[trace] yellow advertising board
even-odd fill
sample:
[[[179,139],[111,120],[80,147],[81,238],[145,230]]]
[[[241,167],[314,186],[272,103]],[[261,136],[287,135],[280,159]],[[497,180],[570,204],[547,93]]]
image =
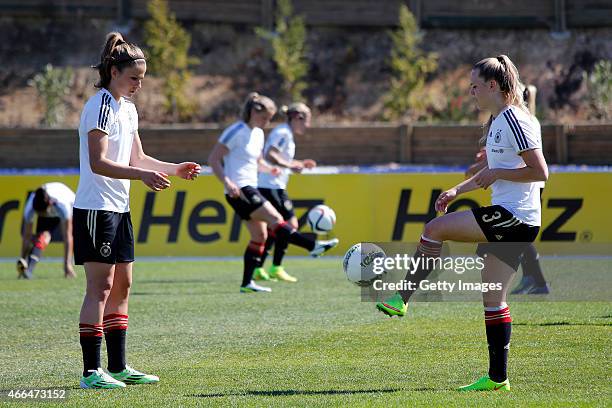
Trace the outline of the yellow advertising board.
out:
[[[333,208],[338,216],[333,235],[340,239],[341,245],[332,251],[332,255],[341,255],[354,243],[364,241],[417,241],[425,222],[435,216],[432,204],[439,192],[463,180],[461,173],[403,173],[399,174],[361,174],[297,175],[292,177],[288,191],[294,202],[298,217],[302,217],[310,206],[323,203]],[[131,198],[131,210],[135,236],[137,256],[219,256],[242,255],[248,240],[248,233],[224,198],[222,186],[213,176],[205,175],[192,182],[174,179],[171,189],[156,193],[149,190],[140,182],[132,181]],[[552,173],[543,195],[543,222],[538,245],[542,253],[574,254],[612,252],[608,248],[612,247],[612,220],[608,209],[612,191],[612,173],[602,172]],[[45,176],[9,175],[0,177],[0,257],[18,257],[21,240],[22,214],[27,195],[45,182],[60,181],[76,191],[78,176]],[[461,197],[451,205],[451,211],[489,204],[489,191],[480,190]],[[47,252],[48,256],[62,256],[62,243],[53,243]],[[294,255],[307,254],[300,249],[292,248],[289,253]],[[305,225],[302,230],[309,231]]]

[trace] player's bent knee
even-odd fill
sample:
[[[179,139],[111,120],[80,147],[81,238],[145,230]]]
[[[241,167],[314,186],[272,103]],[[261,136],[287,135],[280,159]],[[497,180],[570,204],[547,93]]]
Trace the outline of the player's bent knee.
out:
[[[437,218],[428,222],[424,227],[422,235],[427,238],[438,241],[444,241],[444,229],[442,224]]]

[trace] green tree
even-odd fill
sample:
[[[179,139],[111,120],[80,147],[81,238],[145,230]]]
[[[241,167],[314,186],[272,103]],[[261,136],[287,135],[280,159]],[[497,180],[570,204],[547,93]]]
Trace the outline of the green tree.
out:
[[[165,99],[165,109],[171,115],[173,120],[187,119],[193,114],[195,107],[185,94],[186,87],[191,77],[190,66],[199,62],[197,58],[189,56],[188,52],[191,42],[191,37],[178,23],[174,14],[169,11],[167,0],[151,0],[147,7],[152,18],[146,22],[144,27],[147,50],[149,55],[148,68],[153,74],[164,79],[163,92]]]
[[[292,6],[290,0],[279,0],[277,6],[275,21],[275,31],[268,31],[261,27],[255,29],[257,35],[270,42],[273,50],[273,59],[277,66],[277,68],[283,79],[283,90],[292,100],[297,101],[302,99],[302,93],[307,86],[304,79],[308,71],[308,63],[305,56],[307,51],[306,42],[306,29],[303,16],[292,16],[293,12]]]
[[[399,12],[399,28],[391,33],[392,45],[390,64],[392,71],[392,77],[390,81],[390,88],[384,98],[385,106],[384,118],[388,120],[396,119],[406,115],[412,110],[418,110],[424,108],[426,101],[421,97],[420,92],[424,85],[427,75],[437,70],[437,56],[432,53],[426,53],[419,48],[423,36],[419,31],[416,21],[406,5],[401,5]]]
[[[608,60],[601,60],[596,63],[592,73],[587,76],[585,72],[585,77],[589,94],[588,98],[596,117],[600,119],[607,120],[612,119],[612,61]]]
[[[65,106],[64,97],[69,94],[70,89],[73,79],[73,72],[71,68],[54,68],[51,64],[47,64],[42,72],[35,75],[33,79],[28,83],[32,86],[35,87],[45,106],[45,113],[41,124],[47,126],[55,126],[59,124],[63,121],[65,113]]]

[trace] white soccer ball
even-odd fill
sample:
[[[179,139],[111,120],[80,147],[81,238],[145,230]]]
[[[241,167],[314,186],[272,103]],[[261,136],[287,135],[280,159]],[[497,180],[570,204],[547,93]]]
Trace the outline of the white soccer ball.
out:
[[[374,260],[377,258],[385,258],[387,254],[378,246],[371,243],[359,243],[352,246],[347,252],[344,257],[343,264],[343,268],[348,280],[360,286],[368,286],[377,278],[384,274],[384,270],[376,270],[374,266]]]
[[[307,219],[312,231],[318,234],[324,234],[330,232],[333,228],[336,222],[336,215],[334,211],[329,207],[325,205],[317,205],[308,212]]]

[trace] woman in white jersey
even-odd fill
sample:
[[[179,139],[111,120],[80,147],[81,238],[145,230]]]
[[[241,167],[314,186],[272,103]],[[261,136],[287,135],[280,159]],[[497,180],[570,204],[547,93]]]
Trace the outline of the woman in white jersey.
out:
[[[261,265],[261,257],[264,252],[265,243],[269,234],[283,245],[290,243],[307,249],[312,256],[318,256],[337,245],[339,240],[315,241],[299,233],[294,227],[284,220],[282,216],[257,189],[259,171],[270,172],[274,175],[279,175],[280,169],[266,163],[262,155],[264,144],[264,134],[262,129],[267,126],[276,112],[276,106],[272,100],[257,93],[250,93],[242,109],[242,118],[224,130],[208,159],[208,163],[219,180],[223,183],[227,201],[246,224],[251,238],[244,255],[243,278],[240,289],[240,293],[271,292],[270,288],[257,285],[252,279],[255,268]]]
[[[296,144],[293,135],[303,136],[310,126],[311,112],[308,106],[303,103],[294,103],[282,109],[287,117],[287,122],[276,127],[267,138],[264,148],[264,158],[270,163],[282,168],[281,174],[273,175],[269,173],[260,173],[258,179],[258,189],[261,193],[274,207],[293,228],[298,228],[298,221],[293,209],[293,204],[286,191],[288,181],[291,172],[300,173],[304,168],[309,169],[316,167],[316,162],[310,159],[300,160],[294,160]],[[268,236],[265,246],[265,251],[262,256],[261,265],[255,271],[254,276],[256,280],[276,279],[288,282],[297,282],[296,278],[288,274],[281,265],[288,245],[276,242],[272,236]],[[273,265],[268,273],[263,267],[267,253],[274,245]]]
[[[516,288],[510,294],[548,294],[550,291],[548,284],[545,280],[539,259],[539,255],[534,244],[532,242],[525,250],[521,259],[521,267],[523,276]],[[523,99],[531,115],[531,118],[534,122],[534,126],[538,128],[541,134],[541,127],[539,121],[535,115],[536,111],[535,102],[536,88],[532,85],[522,86],[523,90]],[[479,171],[487,166],[486,151],[486,147],[482,147],[476,156],[476,162],[469,167],[466,172],[466,178],[471,177]],[[542,182],[539,185],[541,197],[546,183]],[[486,139],[481,141],[486,144]]]
[[[429,222],[425,226],[415,258],[434,259],[440,256],[443,241],[479,242],[477,253],[484,258],[484,267],[481,273],[483,283],[501,285],[501,290],[493,290],[483,293],[483,300],[489,356],[489,373],[473,383],[459,389],[463,391],[476,390],[510,390],[507,374],[507,360],[511,331],[511,317],[506,301],[506,295],[525,248],[536,238],[541,224],[541,209],[538,183],[548,179],[548,169],[542,151],[540,130],[533,120],[523,101],[517,69],[507,56],[501,55],[494,58],[486,58],[476,63],[471,72],[471,93],[480,109],[491,113],[491,118],[485,127],[487,166],[473,176],[441,194],[434,205],[437,211],[446,212],[449,203],[461,194],[480,188],[492,188],[492,205],[467,211],[448,213]],[[402,316],[406,313],[408,300],[415,291],[405,290],[378,304],[376,308],[389,315]],[[432,262],[424,262],[407,274],[406,280],[414,283],[415,288],[431,271]]]
[[[82,388],[119,388],[129,384],[145,384],[159,381],[158,377],[142,373],[126,365],[125,347],[128,322],[128,300],[132,278],[132,264],[134,260],[134,242],[129,204],[130,180],[140,180],[155,192],[170,187],[169,174],[190,180],[196,178],[201,169],[197,163],[188,162],[177,164],[162,162],[146,155],[143,151],[138,132],[138,116],[134,105],[129,99],[140,89],[146,70],[146,60],[139,46],[125,42],[120,33],[111,33],[107,36],[99,65],[95,66],[101,78],[96,85],[100,90],[87,101],[82,112],[79,127],[80,153],[80,178],[74,205],[73,225],[75,264],[84,266],[87,279],[86,291],[80,315],[79,333],[83,354],[84,369],[80,384]],[[106,340],[108,359],[108,375],[100,366],[100,350],[103,333]]]

